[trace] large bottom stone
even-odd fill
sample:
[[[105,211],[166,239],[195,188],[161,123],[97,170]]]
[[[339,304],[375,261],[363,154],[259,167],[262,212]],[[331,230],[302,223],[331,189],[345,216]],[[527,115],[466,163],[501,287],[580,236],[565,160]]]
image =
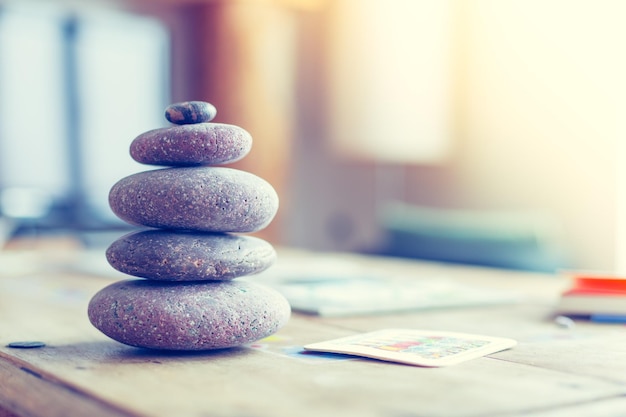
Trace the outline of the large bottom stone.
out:
[[[239,346],[270,336],[288,322],[291,310],[287,301],[280,293],[266,286],[241,280],[214,282],[177,283],[142,280],[127,280],[114,283],[98,292],[91,300],[88,307],[88,315],[92,324],[108,337],[125,344],[138,347],[171,350],[208,350]]]
[[[216,280],[225,280],[258,273],[270,267],[276,259],[276,252],[270,243],[257,237],[212,233],[191,233],[160,230],[147,230],[128,234],[118,239],[109,246],[106,253],[108,262],[117,270],[134,276],[156,280],[177,281]]]

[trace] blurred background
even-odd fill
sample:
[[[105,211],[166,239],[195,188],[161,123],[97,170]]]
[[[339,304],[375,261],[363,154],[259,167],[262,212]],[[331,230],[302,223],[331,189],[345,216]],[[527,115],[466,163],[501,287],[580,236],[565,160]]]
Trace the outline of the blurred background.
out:
[[[237,124],[252,133],[255,143],[249,156],[234,165],[269,180],[281,197],[281,210],[271,226],[258,234],[273,244],[319,250],[352,251],[549,272],[564,268],[623,270],[626,265],[626,130],[625,126],[626,60],[621,48],[626,37],[626,3],[621,0],[159,0],[5,1],[0,1],[0,232],[5,236],[71,233],[94,245],[93,235],[128,228],[108,210],[107,191],[121,177],[150,168],[134,163],[127,152],[131,141],[142,132],[167,125],[162,113],[170,102],[206,99],[218,108],[217,122]]]

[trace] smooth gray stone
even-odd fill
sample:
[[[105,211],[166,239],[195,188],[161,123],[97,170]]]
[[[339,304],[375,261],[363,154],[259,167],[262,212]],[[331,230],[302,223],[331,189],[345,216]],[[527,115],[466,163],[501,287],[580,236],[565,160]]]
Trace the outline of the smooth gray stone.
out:
[[[127,280],[116,282],[100,290],[90,301],[88,307],[88,317],[92,324],[103,333],[114,340],[132,346],[155,349],[178,350],[204,350],[234,347],[253,342],[273,334],[288,322],[291,310],[288,302],[280,293],[269,287],[241,280],[210,282],[179,283],[145,280]]]
[[[186,101],[169,105],[165,111],[165,118],[172,123],[181,125],[186,124],[191,124],[208,122],[216,116],[217,112],[216,108],[211,103],[200,101]]]
[[[255,237],[226,234],[204,233],[193,232],[189,233],[160,230],[145,230],[128,234],[114,241],[106,251],[107,261],[118,271],[135,276],[154,280],[175,281],[216,280],[227,280],[260,272],[270,267],[276,261],[276,253],[272,245],[266,241]]]
[[[244,171],[223,167],[185,167],[161,169],[137,173],[121,179],[112,188],[109,194],[109,203],[112,210],[119,218],[131,224],[167,229],[189,230],[207,232],[254,232],[265,228],[275,216],[279,205],[278,195],[270,184],[256,175]]]
[[[130,145],[130,154],[133,159],[140,163],[152,165],[177,166],[217,165],[231,163],[239,160],[246,156],[251,149],[253,140],[250,134],[245,130],[237,126],[225,124],[211,123],[194,124],[168,127],[148,131],[136,137]]]

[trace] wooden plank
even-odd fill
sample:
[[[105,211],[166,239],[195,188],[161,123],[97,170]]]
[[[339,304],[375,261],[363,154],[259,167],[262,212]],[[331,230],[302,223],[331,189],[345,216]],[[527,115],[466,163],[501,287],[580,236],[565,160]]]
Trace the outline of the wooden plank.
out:
[[[571,406],[561,407],[554,409],[542,410],[532,414],[532,417],[570,417],[574,416],[595,417],[609,417],[624,416],[626,409],[626,398],[621,397],[619,398],[613,398],[601,401],[575,404]]]
[[[544,318],[550,306],[540,303],[506,307],[451,310],[354,318],[326,319],[295,314],[287,326],[270,338],[242,348],[200,353],[168,353],[132,348],[110,340],[92,327],[86,318],[86,306],[91,295],[113,280],[58,271],[0,277],[0,316],[2,320],[0,339],[0,405],[16,414],[25,416],[76,415],[207,416],[247,416],[264,417],[338,415],[360,417],[388,415],[475,416],[521,415],[583,404],[600,403],[626,394],[622,380],[585,372],[586,356],[571,354],[570,361],[581,364],[580,375],[575,366],[558,368],[558,355],[566,355],[567,344],[548,338],[539,350],[532,338],[564,330]],[[303,354],[301,345],[383,327],[405,327],[468,331],[525,338],[515,349],[447,368],[429,369],[333,355]],[[587,347],[592,350],[600,335],[621,343],[609,329],[592,327]],[[47,346],[37,349],[12,349],[5,346],[15,340],[42,340]],[[447,271],[442,266],[402,264],[418,275],[425,271]],[[614,362],[622,358],[616,343],[607,353],[606,362]],[[448,273],[460,275],[475,273],[453,268]],[[522,277],[514,274],[516,286],[524,286]],[[368,260],[362,260],[366,267],[377,267]],[[391,265],[381,261],[386,269]]]
[[[523,305],[499,306],[460,310],[430,311],[414,314],[401,314],[381,316],[369,322],[358,318],[348,318],[326,319],[327,324],[353,330],[370,331],[380,328],[401,327],[465,332],[512,338],[518,341],[518,345],[513,349],[494,354],[493,357],[509,361],[582,376],[587,376],[617,383],[626,384],[626,337],[625,326],[578,321],[570,329],[559,325],[554,321],[553,310],[550,305]]]
[[[45,350],[29,351],[29,362],[56,375],[113,404],[121,404],[139,414],[153,416],[200,416],[209,414],[215,416],[291,416],[295,413],[302,416],[326,415],[367,416],[416,413],[434,416],[451,416],[494,415],[524,412],[623,394],[623,386],[503,361],[480,359],[453,368],[430,369],[396,365],[367,360],[347,360],[300,357],[294,352],[289,353],[284,340],[280,341],[266,350],[239,349],[207,354],[182,355],[162,354],[118,346],[113,342],[97,342],[55,347],[44,354]],[[55,398],[51,392],[37,392],[37,398]],[[39,415],[49,415],[47,408],[41,408]],[[68,406],[72,412],[74,401],[64,403]]]
[[[578,323],[577,328],[558,334],[537,334],[537,338],[523,341],[520,348],[501,353],[498,357],[504,360],[555,370],[560,372],[592,377],[597,379],[626,385],[626,333],[623,326]]]
[[[512,338],[518,341],[518,347],[493,355],[501,359],[568,373],[588,376],[618,383],[626,383],[626,352],[622,347],[626,345],[626,333],[623,325],[593,323],[582,320],[576,321],[572,327],[564,327],[555,323],[555,306],[561,291],[569,285],[567,278],[542,274],[530,274],[494,269],[428,264],[423,265],[410,262],[367,258],[365,262],[371,262],[374,268],[384,268],[392,274],[418,275],[427,276],[452,278],[460,282],[468,282],[489,288],[498,288],[518,291],[522,297],[520,303],[460,310],[425,311],[413,314],[397,314],[381,316],[369,322],[359,317],[325,319],[325,323],[354,330],[369,331],[387,327],[403,327],[476,333]],[[344,259],[356,259],[345,255]]]
[[[82,392],[74,387],[67,385],[53,376],[45,374],[28,364],[2,354],[0,354],[0,408],[0,416],[37,416],[60,417],[135,417],[136,415],[111,404],[99,400]]]

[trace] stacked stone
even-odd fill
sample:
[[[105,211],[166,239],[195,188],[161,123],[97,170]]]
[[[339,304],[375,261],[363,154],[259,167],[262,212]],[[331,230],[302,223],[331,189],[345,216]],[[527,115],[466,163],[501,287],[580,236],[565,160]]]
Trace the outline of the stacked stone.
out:
[[[201,350],[225,348],[243,345],[273,334],[289,320],[290,306],[283,296],[269,287],[237,278],[258,273],[270,267],[276,258],[275,250],[266,240],[244,234],[261,230],[271,222],[278,209],[278,197],[272,186],[264,180],[248,172],[220,166],[240,160],[251,150],[252,138],[248,132],[237,126],[210,122],[217,112],[209,103],[192,101],[170,105],[164,115],[174,126],[148,131],[135,138],[130,147],[131,157],[140,163],[167,167],[138,173],[122,179],[113,186],[109,195],[109,204],[115,214],[128,223],[151,228],[130,233],[113,242],[106,251],[107,260],[116,270],[140,278],[116,282],[101,290],[89,301],[88,314],[91,323],[107,336],[124,344],[146,348],[174,350]]]

